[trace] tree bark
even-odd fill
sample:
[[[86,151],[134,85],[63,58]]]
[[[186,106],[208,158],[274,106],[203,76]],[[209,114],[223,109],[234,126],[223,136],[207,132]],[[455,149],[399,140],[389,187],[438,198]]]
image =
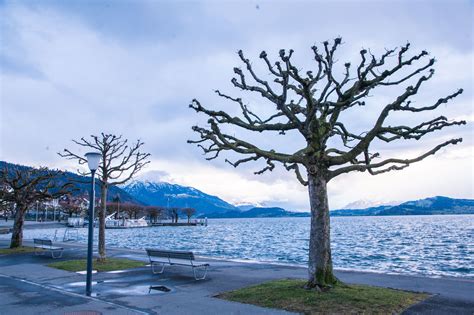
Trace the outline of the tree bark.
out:
[[[99,213],[99,223],[98,244],[99,261],[104,261],[106,258],[105,235],[105,228],[106,208],[106,204],[108,185],[102,182],[101,187],[101,205]]]
[[[10,248],[16,248],[22,246],[23,237],[23,233],[24,215],[26,211],[27,207],[23,205],[17,205],[17,209],[15,215],[13,228],[11,240]]]
[[[318,171],[312,173],[308,170],[308,185],[311,213],[310,242],[309,247],[308,280],[307,287],[322,290],[336,283],[337,280],[333,273],[333,268],[331,255],[330,232],[330,221],[328,201],[327,190],[327,181],[322,172]]]

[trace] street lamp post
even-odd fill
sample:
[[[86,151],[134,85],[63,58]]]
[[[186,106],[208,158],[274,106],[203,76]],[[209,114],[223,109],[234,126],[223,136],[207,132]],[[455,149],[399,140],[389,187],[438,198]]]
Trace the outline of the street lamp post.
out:
[[[53,222],[57,221],[56,220],[56,211],[58,204],[58,199],[54,199],[52,202],[53,208]]]
[[[89,209],[88,240],[87,263],[86,288],[86,295],[91,297],[92,270],[93,242],[94,222],[94,218],[95,186],[95,173],[98,167],[101,158],[101,154],[96,152],[90,152],[85,154],[91,174],[91,188],[89,205]]]

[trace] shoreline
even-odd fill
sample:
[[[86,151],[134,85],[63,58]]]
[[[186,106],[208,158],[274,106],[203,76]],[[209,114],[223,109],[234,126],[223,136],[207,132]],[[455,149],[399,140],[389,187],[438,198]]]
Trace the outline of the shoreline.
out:
[[[367,214],[363,215],[331,215],[331,218],[342,217],[374,217],[389,218],[412,217],[428,217],[433,216],[437,217],[439,216],[443,217],[448,216],[474,216],[474,213],[444,213],[442,214],[406,214],[374,215]],[[207,217],[208,220],[235,220],[258,219],[280,219],[284,218],[288,219],[307,219],[311,217],[309,214],[306,216],[281,216],[259,217]],[[28,226],[53,225],[62,225],[66,227],[67,221],[60,221],[62,222],[54,221],[44,221],[24,220],[24,227]],[[0,227],[13,226],[14,219],[10,217],[7,223],[4,219],[0,219]],[[187,223],[185,218],[180,218],[184,221],[178,223],[180,224],[183,223],[183,224]],[[195,219],[202,219],[207,218],[204,216],[199,216]],[[146,227],[154,227],[152,224]],[[340,211],[338,210],[330,210],[333,211]]]
[[[436,279],[458,280],[462,280],[474,282],[474,273],[470,273],[473,275],[461,275],[457,276],[449,275],[436,275],[417,273],[412,273],[408,272],[404,273],[370,269],[363,269],[339,267],[334,266],[334,271],[367,273],[396,276],[406,276]],[[307,263],[296,263],[273,261],[229,257],[221,256],[213,256],[197,253],[195,256],[207,260],[211,260],[233,262],[247,264],[270,265],[279,266],[283,266],[306,269],[307,267]],[[107,246],[107,250],[119,250],[134,252],[138,254],[143,253],[146,249],[136,248],[119,247],[111,246]],[[82,242],[71,241],[65,242],[57,241],[54,243],[65,245],[73,244],[77,246],[86,248],[87,244]],[[48,224],[49,226],[43,226],[36,229],[41,230],[51,228],[67,228],[67,226],[50,226],[51,223],[40,223],[37,224]],[[9,242],[9,238],[0,237],[0,243]],[[34,239],[24,239],[24,242],[32,243]],[[34,227],[30,226],[29,230],[34,230],[36,226],[36,223]],[[52,223],[53,224],[59,224],[57,223]]]
[[[338,268],[334,267],[335,272],[370,274],[377,275],[396,276],[418,278],[424,278],[436,280],[464,281],[469,282],[474,284],[474,276],[463,277],[449,276],[450,275],[435,276],[411,273],[401,273],[381,271],[369,269]],[[307,265],[303,264],[296,264],[272,261],[265,261],[246,259],[233,258],[195,254],[195,256],[201,260],[230,263],[236,263],[254,265],[282,267],[288,267],[302,269],[307,269]],[[107,246],[107,251],[124,251],[133,253],[140,256],[146,255],[145,249],[136,249],[121,247]],[[67,242],[54,242],[66,247],[73,244],[76,247],[81,247],[86,248],[88,244],[72,241]],[[33,243],[33,239],[24,239],[24,242]],[[0,246],[4,240],[0,239]]]

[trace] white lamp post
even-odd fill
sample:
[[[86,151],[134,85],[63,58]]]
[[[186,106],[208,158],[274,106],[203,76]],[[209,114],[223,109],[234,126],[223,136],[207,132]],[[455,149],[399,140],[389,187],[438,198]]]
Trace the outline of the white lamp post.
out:
[[[86,285],[86,295],[89,296],[91,295],[92,266],[93,246],[94,211],[95,193],[95,173],[98,167],[101,158],[101,154],[97,152],[90,152],[85,154],[91,174],[91,189],[89,205],[89,213],[88,236],[87,266]]]
[[[59,202],[58,199],[53,199],[52,203],[53,207],[53,222],[55,222],[56,218],[56,210]]]

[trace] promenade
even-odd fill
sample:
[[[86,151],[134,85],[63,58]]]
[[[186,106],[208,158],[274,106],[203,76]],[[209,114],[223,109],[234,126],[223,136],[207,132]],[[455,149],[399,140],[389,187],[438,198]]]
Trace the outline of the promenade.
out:
[[[214,297],[218,293],[236,289],[271,280],[285,278],[306,278],[306,268],[293,266],[220,260],[204,257],[198,258],[211,264],[207,278],[203,281],[195,281],[190,268],[175,266],[167,267],[163,275],[152,275],[148,266],[119,272],[103,272],[93,275],[93,297],[85,297],[85,275],[50,268],[45,265],[54,261],[49,256],[36,256],[31,253],[14,255],[0,255],[0,314],[64,314],[69,312],[96,311],[105,314],[290,314],[287,312],[221,300]],[[437,279],[422,277],[336,270],[336,276],[344,282],[379,286],[430,293],[432,297],[406,311],[405,314],[474,314],[474,280],[451,278]],[[61,260],[86,257],[86,245],[68,242],[59,244],[66,249]],[[145,251],[110,248],[107,255],[147,261]],[[166,292],[150,289],[150,286],[164,286],[171,291]],[[8,247],[8,240],[0,240],[0,247]],[[24,245],[32,245],[27,240]]]

